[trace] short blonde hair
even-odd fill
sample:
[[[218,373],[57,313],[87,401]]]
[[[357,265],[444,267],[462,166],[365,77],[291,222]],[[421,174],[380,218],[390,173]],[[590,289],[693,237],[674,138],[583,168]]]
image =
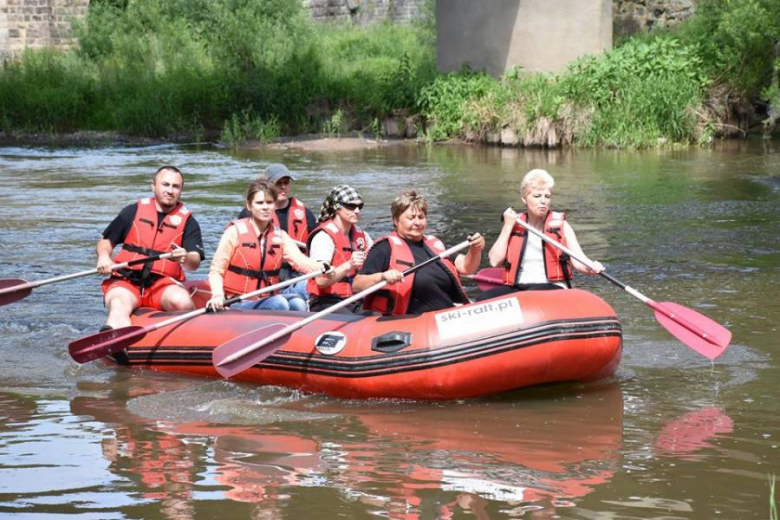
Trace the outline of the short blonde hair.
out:
[[[427,199],[424,194],[420,193],[413,189],[408,189],[397,196],[391,205],[391,213],[394,224],[405,211],[411,207],[414,207],[427,216],[428,206]]]
[[[550,188],[551,192],[555,183],[553,178],[546,170],[540,169],[533,169],[526,174],[521,182],[520,189],[521,198],[524,198],[532,188],[537,186]]]

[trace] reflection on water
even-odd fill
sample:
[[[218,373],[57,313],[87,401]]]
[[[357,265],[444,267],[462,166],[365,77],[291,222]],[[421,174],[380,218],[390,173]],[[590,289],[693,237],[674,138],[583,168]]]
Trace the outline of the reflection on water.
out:
[[[49,497],[65,492],[76,505],[71,511],[88,511],[113,505],[119,511],[130,506],[143,511],[150,501],[159,505],[162,518],[192,518],[216,500],[235,501],[235,511],[262,513],[262,518],[286,518],[290,507],[316,515],[335,514],[346,509],[353,515],[378,515],[393,518],[449,518],[460,513],[491,514],[500,511],[502,516],[519,518],[531,511],[534,519],[576,508],[589,494],[610,483],[623,468],[624,400],[619,384],[570,388],[566,393],[544,388],[531,396],[518,395],[515,400],[403,405],[392,402],[342,402],[317,398],[293,398],[283,403],[265,403],[275,421],[259,425],[162,420],[167,411],[157,408],[157,417],[139,417],[120,404],[130,396],[117,396],[117,388],[127,388],[135,401],[156,400],[161,390],[175,402],[194,402],[192,395],[202,395],[201,387],[166,383],[142,391],[120,379],[97,396],[79,396],[70,401],[70,413],[88,429],[100,433],[99,446],[92,446],[92,456],[69,457],[72,467],[67,489],[47,488]],[[712,407],[686,414],[663,425],[653,448],[662,456],[704,457],[700,452],[719,436],[730,433],[733,422],[723,411]],[[321,490],[316,507],[303,508],[296,497]],[[92,468],[104,466],[112,477],[86,478],[88,462]],[[43,491],[28,484],[5,492],[24,494]],[[227,399],[231,389],[210,388],[209,392]],[[94,487],[98,480],[115,482],[111,489]],[[94,464],[94,456],[102,457],[104,464]],[[145,404],[133,406],[152,412]]]
[[[65,350],[68,341],[96,330],[105,317],[96,277],[36,288],[26,299],[1,308],[0,330],[0,515],[70,515],[77,518],[400,518],[767,518],[767,474],[777,473],[780,376],[777,363],[780,274],[780,153],[775,142],[730,142],[713,150],[655,150],[646,152],[518,150],[470,147],[402,147],[336,154],[246,152],[235,156],[224,151],[170,146],[128,149],[0,149],[0,277],[36,280],[94,267],[94,244],[105,225],[126,204],[146,194],[150,175],[159,164],[177,164],[187,173],[185,200],[203,226],[207,254],[213,252],[226,222],[237,214],[245,185],[269,162],[284,162],[299,175],[294,192],[315,210],[331,186],[345,182],[355,186],[367,201],[362,223],[374,237],[389,230],[389,202],[402,187],[415,186],[430,195],[430,230],[452,245],[474,229],[495,238],[504,207],[518,204],[518,182],[530,167],[547,167],[556,178],[555,208],[566,211],[589,255],[604,262],[611,274],[659,301],[670,300],[700,310],[733,330],[734,344],[714,365],[680,344],[661,328],[645,305],[598,278],[578,278],[578,284],[609,302],[620,315],[624,331],[624,356],[617,377],[609,383],[534,388],[473,401],[434,403],[340,401],[276,388],[262,388],[71,362]],[[206,278],[205,265],[194,278]]]
[[[670,422],[666,423],[659,433],[655,443],[656,448],[662,455],[680,457],[693,456],[697,450],[712,446],[709,442],[719,436],[723,436],[733,432],[734,422],[724,411],[717,407],[712,406],[688,412],[682,416]]]
[[[334,504],[317,506],[338,508],[344,500],[369,513],[386,513],[395,518],[418,518],[426,510],[435,509],[438,517],[459,509],[483,507],[493,503],[506,503],[519,510],[549,510],[569,506],[612,478],[619,465],[623,425],[623,400],[619,385],[612,385],[575,391],[575,395],[541,395],[538,399],[516,402],[428,404],[400,407],[394,403],[341,404],[330,401],[294,401],[276,410],[280,422],[263,426],[218,424],[201,421],[175,422],[140,418],[120,406],[116,394],[106,398],[81,396],[71,400],[72,415],[102,423],[101,453],[116,479],[134,481],[138,498],[160,500],[170,518],[186,518],[197,501],[219,493],[223,498],[281,511],[300,488],[328,488],[339,492]],[[305,408],[306,420],[301,422],[295,408]],[[172,393],[199,393],[199,389],[183,389]],[[321,413],[322,420],[311,419]]]

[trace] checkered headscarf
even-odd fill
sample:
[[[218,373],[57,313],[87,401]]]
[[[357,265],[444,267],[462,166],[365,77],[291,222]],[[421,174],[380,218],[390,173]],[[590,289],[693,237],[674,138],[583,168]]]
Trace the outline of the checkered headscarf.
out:
[[[338,209],[344,204],[361,202],[362,198],[356,190],[348,185],[343,184],[333,188],[324,201],[322,205],[318,219],[320,223],[334,218]]]

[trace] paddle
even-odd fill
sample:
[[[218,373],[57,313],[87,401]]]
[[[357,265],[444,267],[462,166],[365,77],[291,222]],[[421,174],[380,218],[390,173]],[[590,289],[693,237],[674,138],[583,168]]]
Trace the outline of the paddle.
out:
[[[715,321],[691,309],[673,302],[656,302],[637,291],[603,271],[598,274],[643,302],[655,311],[656,320],[675,337],[684,344],[712,361],[723,353],[728,346],[732,335],[730,331]],[[593,264],[578,256],[569,249],[523,221],[517,218],[518,224],[581,263],[595,270]]]
[[[202,308],[154,324],[143,326],[129,326],[100,332],[75,340],[69,344],[69,353],[76,362],[83,363],[121,351],[148,333],[178,322],[182,322],[203,314],[214,311],[206,308]],[[327,268],[293,278],[280,283],[228,299],[223,303],[227,306],[257,296],[289,286],[325,273],[331,267],[327,265]]]
[[[22,279],[4,279],[0,280],[0,306],[9,304],[27,297],[31,293],[34,288],[44,285],[73,279],[99,273],[96,268],[88,270],[43,280],[30,282]],[[172,257],[174,253],[165,253],[163,254],[157,254],[112,266],[112,270],[122,269],[131,266],[155,261],[161,259],[166,259]]]
[[[499,267],[494,268],[484,268],[472,275],[461,275],[461,277],[476,281],[479,290],[486,291],[496,286],[502,285],[504,284],[503,277],[503,269]]]
[[[379,290],[386,286],[388,282],[384,280],[344,300],[291,325],[273,324],[247,333],[221,345],[214,350],[212,356],[212,361],[217,371],[224,377],[231,377],[255,365],[281,348],[286,342],[290,334],[312,322],[364,298],[370,294]],[[441,258],[447,257],[470,246],[470,242],[467,240],[455,246],[404,271],[403,275],[407,275]]]

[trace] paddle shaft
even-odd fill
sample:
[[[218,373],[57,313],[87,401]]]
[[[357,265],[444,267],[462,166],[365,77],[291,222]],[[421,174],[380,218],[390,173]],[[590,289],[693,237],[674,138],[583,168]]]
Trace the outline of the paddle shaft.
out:
[[[504,283],[503,279],[499,277],[490,276],[494,269],[492,268],[486,268],[479,271],[478,273],[470,275],[461,275],[461,279],[462,278],[470,279],[476,282],[481,282],[492,285],[503,285]],[[489,274],[482,274],[484,273],[491,273]]]
[[[377,291],[389,284],[386,280],[382,281],[357,293],[346,299],[316,313],[265,338],[260,342],[250,345],[227,357],[220,362],[218,366],[228,364],[245,356],[264,345],[269,344],[300,329],[312,322],[336,311],[364,298],[372,293]],[[447,257],[466,248],[470,245],[470,241],[467,240],[404,271],[402,275],[408,275],[425,266],[442,258]]]
[[[325,270],[321,270],[293,278],[280,283],[240,295],[235,296],[225,301],[224,305],[228,307],[238,302],[277,290],[283,289],[289,286],[309,279],[324,274]],[[210,312],[217,312],[204,307],[169,319],[146,326],[139,330],[117,339],[117,341],[137,336],[160,329],[179,322],[185,321],[203,314]]]
[[[99,273],[96,268],[71,274],[33,282],[29,282],[0,290],[0,294],[35,288],[39,286],[73,279]],[[169,258],[173,256],[173,253],[167,253],[163,254],[158,254],[111,266],[113,270],[122,269],[131,266]]]
[[[635,289],[627,285],[602,270],[598,274],[627,292],[641,301],[656,311],[679,323],[702,338],[709,341],[710,337],[707,333],[695,324],[680,316],[664,306],[644,295]],[[552,245],[591,269],[595,271],[596,268],[594,264],[581,256],[576,254],[570,249],[551,238],[529,224],[518,218],[516,222],[530,232],[541,238],[544,241]]]

